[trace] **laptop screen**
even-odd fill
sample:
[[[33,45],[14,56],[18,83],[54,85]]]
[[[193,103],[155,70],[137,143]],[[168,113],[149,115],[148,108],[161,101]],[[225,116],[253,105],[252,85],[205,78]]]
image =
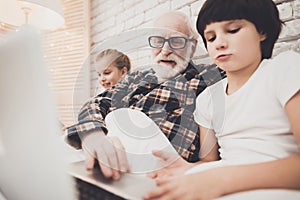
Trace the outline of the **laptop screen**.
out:
[[[6,38],[4,42],[0,44],[0,91],[1,95],[0,112],[0,185],[0,190],[3,196],[8,199],[76,199],[73,195],[72,179],[66,174],[67,166],[62,151],[63,149],[60,140],[55,107],[53,99],[48,86],[48,79],[47,68],[43,62],[43,58],[38,39],[39,37],[35,30],[24,26],[21,30]]]

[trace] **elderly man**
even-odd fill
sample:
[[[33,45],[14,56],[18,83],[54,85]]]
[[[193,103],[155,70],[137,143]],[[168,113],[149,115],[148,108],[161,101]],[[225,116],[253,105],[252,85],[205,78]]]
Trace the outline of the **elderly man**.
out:
[[[148,38],[150,47],[152,47],[153,58],[158,65],[152,69],[133,73],[126,75],[120,83],[88,101],[82,108],[78,117],[78,123],[68,128],[68,138],[71,143],[76,144],[83,148],[86,156],[86,168],[91,170],[94,166],[95,160],[98,159],[101,170],[105,177],[116,179],[120,178],[121,172],[125,172],[129,171],[129,167],[122,143],[119,139],[106,136],[108,131],[105,124],[104,120],[107,114],[116,109],[125,107],[142,111],[154,121],[169,140],[180,156],[189,162],[194,162],[199,161],[199,129],[193,118],[196,97],[208,86],[220,80],[224,75],[215,65],[209,66],[195,66],[191,61],[197,44],[196,35],[191,27],[191,24],[187,16],[179,12],[172,11],[164,14],[154,21],[154,27],[163,29]]]

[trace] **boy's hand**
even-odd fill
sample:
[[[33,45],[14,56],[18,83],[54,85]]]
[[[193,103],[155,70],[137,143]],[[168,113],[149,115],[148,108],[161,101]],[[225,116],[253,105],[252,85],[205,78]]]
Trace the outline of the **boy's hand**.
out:
[[[156,178],[169,177],[183,175],[185,171],[195,165],[193,163],[189,163],[182,158],[182,157],[177,154],[161,151],[152,151],[153,155],[161,159],[161,161],[159,164],[160,169],[149,174],[147,175],[151,178],[156,179]]]

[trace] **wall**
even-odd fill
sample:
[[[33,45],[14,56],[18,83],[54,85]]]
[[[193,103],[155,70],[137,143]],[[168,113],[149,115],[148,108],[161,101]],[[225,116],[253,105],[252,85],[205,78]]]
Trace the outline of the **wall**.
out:
[[[44,56],[49,67],[52,80],[49,84],[50,88],[54,91],[57,103],[57,107],[59,112],[59,119],[67,126],[77,122],[77,114],[82,105],[89,97],[90,80],[89,67],[89,62],[88,57],[90,49],[90,42],[89,38],[90,32],[90,26],[89,22],[90,16],[90,8],[89,1],[83,0],[62,0],[62,2],[65,24],[54,31],[47,31],[42,34],[44,43],[43,47],[45,55]]]
[[[56,98],[59,117],[60,121],[67,125],[73,124],[76,120],[78,111],[82,105],[90,95],[89,91],[90,85],[89,62],[88,57],[90,49],[90,32],[89,16],[90,12],[89,1],[85,0],[61,0],[63,8],[65,23],[63,26],[53,30],[46,30],[40,31],[40,35],[43,47],[44,58],[48,66],[51,77],[51,80],[49,86],[52,90]],[[5,41],[7,34],[16,32],[19,28],[0,21],[0,42]]]
[[[275,46],[274,52],[274,56],[280,52],[288,50],[294,50],[298,52],[300,52],[300,0],[278,0],[274,2],[276,2],[279,10],[280,12],[280,18],[285,22],[285,26],[284,26],[281,34]]]
[[[116,35],[123,34],[131,30],[137,30],[144,29],[151,26],[153,19],[159,15],[169,10],[179,10],[190,16],[194,24],[198,13],[204,1],[205,0],[124,0],[91,0],[91,48],[94,49],[102,45],[107,41],[111,43],[116,39]],[[277,0],[276,3],[280,11],[281,19],[285,22],[285,26],[275,47],[274,54],[275,55],[282,51],[293,49],[300,52],[300,0]],[[125,52],[130,56],[135,67],[148,63],[151,60],[150,55],[147,49],[138,49],[133,46],[134,51]],[[201,45],[201,39],[195,59],[196,63],[210,62],[205,51]],[[97,76],[92,64],[91,73],[91,95],[95,94],[97,83]],[[122,44],[118,44],[118,47],[122,47]],[[93,55],[95,51],[91,51],[91,55]]]

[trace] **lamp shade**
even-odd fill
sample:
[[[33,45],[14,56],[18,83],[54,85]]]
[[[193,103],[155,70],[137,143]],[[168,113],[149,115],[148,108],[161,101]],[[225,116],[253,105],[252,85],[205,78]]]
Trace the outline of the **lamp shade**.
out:
[[[59,27],[64,24],[63,12],[61,4],[61,0],[0,0],[0,21],[17,26],[19,26],[27,23],[36,27],[40,29],[54,29]]]

